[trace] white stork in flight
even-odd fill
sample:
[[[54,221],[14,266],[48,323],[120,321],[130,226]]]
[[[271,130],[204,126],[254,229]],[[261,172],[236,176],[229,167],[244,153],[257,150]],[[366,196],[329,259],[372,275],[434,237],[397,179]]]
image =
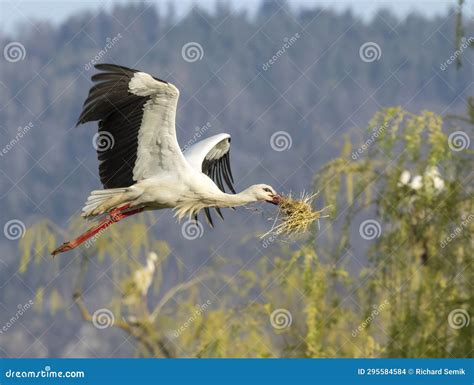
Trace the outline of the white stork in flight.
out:
[[[99,173],[104,189],[92,191],[82,210],[82,216],[88,218],[99,217],[100,221],[79,237],[58,247],[51,255],[71,250],[114,223],[145,210],[174,209],[179,220],[186,216],[196,219],[198,212],[204,209],[209,225],[213,225],[209,209],[213,207],[222,219],[220,208],[239,206],[261,201],[278,204],[281,198],[271,186],[264,184],[253,185],[239,193],[235,193],[229,155],[231,136],[225,133],[214,135],[195,144],[183,153],[180,148],[176,136],[175,121],[179,90],[172,84],[143,72],[121,66],[109,64],[97,64],[96,68],[102,72],[92,76],[92,81],[97,82],[90,90],[77,125],[92,121],[99,121],[98,127],[99,135],[113,135],[113,145],[105,151],[98,149]],[[225,186],[233,193],[225,192]]]

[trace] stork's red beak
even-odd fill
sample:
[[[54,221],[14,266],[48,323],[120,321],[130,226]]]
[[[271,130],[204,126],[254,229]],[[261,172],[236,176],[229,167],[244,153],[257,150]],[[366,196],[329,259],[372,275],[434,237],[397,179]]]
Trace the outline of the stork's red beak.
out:
[[[281,201],[281,196],[277,194],[273,196],[272,200],[269,200],[266,202],[271,203],[275,205],[279,205]]]

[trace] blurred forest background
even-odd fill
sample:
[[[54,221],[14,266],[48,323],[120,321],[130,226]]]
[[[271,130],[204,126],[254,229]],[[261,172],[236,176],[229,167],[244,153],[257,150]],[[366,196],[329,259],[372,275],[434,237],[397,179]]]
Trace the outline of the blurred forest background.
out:
[[[253,18],[220,2],[213,13],[196,7],[180,19],[171,4],[166,13],[159,13],[152,3],[119,4],[109,11],[82,12],[55,27],[47,22],[27,22],[14,34],[1,32],[0,107],[0,182],[2,236],[0,240],[0,357],[378,357],[472,357],[472,235],[473,226],[472,175],[473,71],[474,23],[455,2],[445,15],[429,18],[414,13],[400,19],[383,9],[366,22],[348,12],[339,13],[316,7],[293,12],[285,1],[264,1]],[[239,191],[253,183],[269,183],[281,192],[321,191],[316,202],[318,208],[330,205],[329,217],[313,228],[309,236],[295,242],[277,237],[258,238],[269,229],[274,210],[261,206],[224,212],[225,221],[215,226],[189,229],[166,212],[147,214],[119,223],[88,246],[52,260],[49,253],[57,244],[88,226],[77,217],[89,191],[99,187],[96,155],[92,140],[96,126],[74,127],[89,88],[94,60],[119,64],[144,70],[179,86],[181,95],[176,125],[181,146],[222,131],[231,133],[233,170]],[[193,42],[198,58],[186,56],[185,47]],[[283,147],[275,146],[275,135],[283,131]],[[472,3],[463,6],[472,13]]]

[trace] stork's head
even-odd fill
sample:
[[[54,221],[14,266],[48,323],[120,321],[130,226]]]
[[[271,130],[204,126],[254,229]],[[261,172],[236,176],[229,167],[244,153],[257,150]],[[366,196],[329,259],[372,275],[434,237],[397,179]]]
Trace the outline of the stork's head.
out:
[[[275,189],[268,185],[264,184],[258,184],[250,187],[251,192],[254,196],[256,201],[265,201],[277,205],[280,203],[281,197],[275,190]]]
[[[153,264],[157,262],[158,261],[158,257],[156,253],[154,252],[150,252],[148,256],[148,259],[149,263],[153,263]]]

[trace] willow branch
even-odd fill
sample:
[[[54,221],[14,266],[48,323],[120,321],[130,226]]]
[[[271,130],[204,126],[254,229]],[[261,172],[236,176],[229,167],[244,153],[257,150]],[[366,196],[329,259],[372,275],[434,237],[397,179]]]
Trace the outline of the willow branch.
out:
[[[153,311],[150,316],[150,319],[153,323],[160,312],[163,307],[177,294],[182,291],[189,289],[197,283],[203,280],[210,278],[212,274],[205,274],[194,278],[184,283],[175,286],[168,291],[157,305]]]
[[[156,357],[158,352],[149,339],[142,324],[138,323],[132,325],[122,320],[115,319],[112,326],[119,328],[123,330],[135,338],[138,342],[142,344],[152,356]],[[85,305],[80,292],[76,291],[73,296],[74,301],[80,312],[83,319],[89,322],[93,322],[93,317]],[[159,339],[157,339],[157,344],[160,352],[164,357],[171,358],[172,356],[170,352],[166,347],[164,343]]]

